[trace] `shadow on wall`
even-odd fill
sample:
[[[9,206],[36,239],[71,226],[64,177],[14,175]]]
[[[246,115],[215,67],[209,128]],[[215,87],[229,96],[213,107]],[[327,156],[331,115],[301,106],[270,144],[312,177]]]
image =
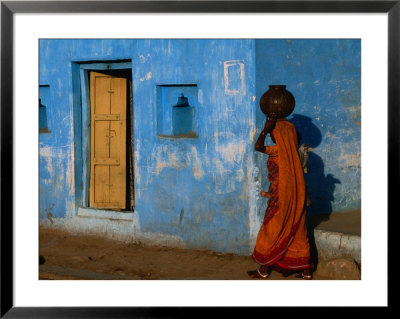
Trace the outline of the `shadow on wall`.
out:
[[[310,198],[311,196],[312,204],[307,209],[307,226],[309,230],[309,236],[312,259],[316,262],[318,259],[314,236],[314,229],[323,221],[329,220],[329,217],[332,212],[332,203],[334,200],[334,193],[336,185],[342,183],[331,174],[325,175],[323,159],[314,152],[310,152],[308,155],[307,167],[308,171],[305,175],[306,184]],[[312,123],[312,119],[306,116],[297,114],[293,114],[293,117],[289,121],[295,125],[300,137],[299,144],[307,144],[314,149],[321,143],[322,137],[321,133],[317,126]]]
[[[333,196],[336,184],[340,184],[340,180],[336,179],[332,174],[325,175],[324,164],[320,156],[319,156],[314,152],[310,152],[308,155],[307,167],[309,172],[305,174],[306,183],[312,203],[307,210],[307,216],[320,215],[318,214],[329,215],[332,211],[332,203],[334,200],[334,196]],[[299,144],[307,144],[314,149],[321,143],[322,138],[321,133],[317,126],[312,123],[312,119],[306,116],[295,114],[289,121],[294,124],[299,134],[300,138]]]

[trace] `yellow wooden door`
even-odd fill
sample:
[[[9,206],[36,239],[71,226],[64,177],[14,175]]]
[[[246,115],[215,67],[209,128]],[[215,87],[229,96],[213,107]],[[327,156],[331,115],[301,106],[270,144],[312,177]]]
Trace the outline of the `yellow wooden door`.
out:
[[[91,71],[90,76],[91,131],[91,157],[90,180],[90,206],[98,208],[126,209],[126,106],[127,94],[126,89],[127,83],[125,78],[120,78]]]

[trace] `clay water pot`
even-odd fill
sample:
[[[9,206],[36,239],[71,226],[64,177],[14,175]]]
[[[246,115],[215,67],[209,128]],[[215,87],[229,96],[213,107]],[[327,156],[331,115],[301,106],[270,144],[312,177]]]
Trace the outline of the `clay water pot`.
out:
[[[262,96],[260,100],[260,107],[263,113],[267,115],[271,113],[275,113],[278,118],[282,118],[286,117],[291,114],[294,109],[295,105],[295,101],[294,97],[290,92],[286,90],[286,85],[269,85],[269,90],[265,92]]]

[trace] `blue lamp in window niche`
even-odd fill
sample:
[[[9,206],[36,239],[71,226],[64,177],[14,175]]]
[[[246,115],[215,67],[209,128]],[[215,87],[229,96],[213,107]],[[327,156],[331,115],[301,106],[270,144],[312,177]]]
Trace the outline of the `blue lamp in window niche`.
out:
[[[176,104],[172,107],[188,107],[189,105],[188,100],[187,96],[186,98],[182,92],[181,95],[178,99]]]
[[[193,122],[194,108],[189,105],[188,99],[182,92],[175,105],[173,105],[172,112],[172,127],[173,135],[177,135],[191,133],[193,130]]]
[[[47,125],[47,121],[46,106],[42,104],[42,100],[40,98],[39,101],[39,131],[42,132],[47,132],[48,130]]]

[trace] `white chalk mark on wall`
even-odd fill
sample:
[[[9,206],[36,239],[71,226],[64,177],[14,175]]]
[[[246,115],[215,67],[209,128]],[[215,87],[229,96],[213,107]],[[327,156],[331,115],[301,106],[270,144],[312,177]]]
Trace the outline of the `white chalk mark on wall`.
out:
[[[198,180],[199,180],[204,177],[205,174],[202,167],[202,163],[201,160],[198,155],[197,150],[195,146],[192,146],[191,149],[191,156],[190,156],[193,162],[192,167],[194,177]]]
[[[200,88],[198,91],[198,100],[199,104],[203,104],[203,92]]]
[[[225,89],[225,93],[231,95],[242,94],[246,93],[245,83],[245,79],[244,62],[239,60],[234,60],[230,61],[224,61],[224,73]]]
[[[152,77],[152,72],[148,72],[145,77],[141,77],[140,80],[142,82],[146,80],[150,80]]]

